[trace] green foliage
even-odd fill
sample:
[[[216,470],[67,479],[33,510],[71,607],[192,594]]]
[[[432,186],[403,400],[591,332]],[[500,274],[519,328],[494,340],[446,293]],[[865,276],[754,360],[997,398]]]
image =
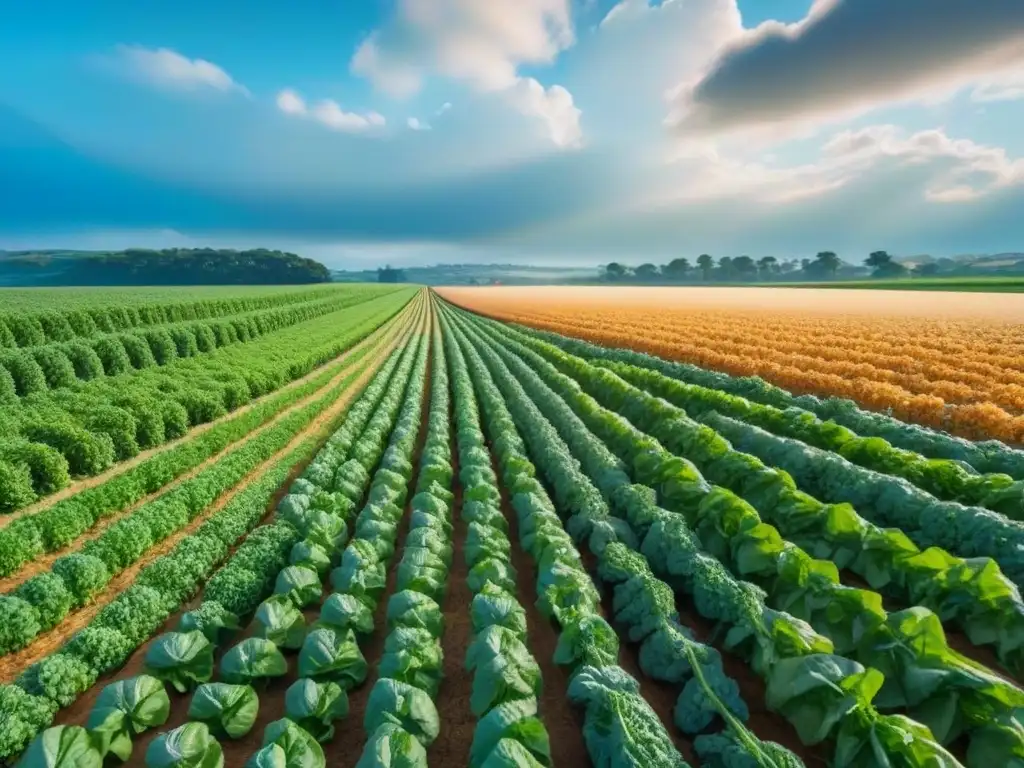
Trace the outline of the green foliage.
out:
[[[245,765],[249,768],[325,768],[326,764],[324,753],[318,742],[308,733],[291,720],[285,718],[269,724],[264,731],[263,746]]]
[[[44,375],[47,387],[53,389],[72,386],[77,380],[75,369],[71,361],[65,353],[57,346],[43,346],[30,349],[32,356]]]
[[[25,768],[102,768],[104,752],[101,736],[92,733],[83,727],[61,725],[46,730],[31,743],[19,764]]]
[[[99,737],[101,754],[111,754],[123,761],[128,761],[132,752],[132,739],[147,730],[165,724],[170,714],[170,700],[162,682],[150,676],[143,675],[110,683],[101,691],[89,715],[87,727],[92,734]]]
[[[335,732],[334,722],[346,716],[349,710],[348,698],[344,689],[336,683],[330,682],[320,683],[307,679],[299,679],[289,687],[285,694],[285,715],[310,734],[321,743],[331,740]]]
[[[135,647],[131,641],[119,629],[91,624],[75,634],[65,647],[66,652],[82,660],[89,668],[93,675],[98,676],[118,667],[124,663]]]
[[[56,449],[41,443],[35,443],[23,440],[0,442],[0,460],[12,463],[26,465],[31,473],[33,490],[39,495],[47,495],[63,488],[70,483],[68,463]]]
[[[39,631],[45,631],[54,627],[69,613],[74,602],[74,598],[62,579],[56,573],[46,572],[31,577],[19,585],[13,594],[35,608],[39,624]]]
[[[200,631],[184,633],[167,633],[157,638],[150,646],[143,661],[147,673],[170,684],[182,694],[197,684],[208,682],[213,676],[213,646]]]
[[[119,340],[124,349],[132,367],[139,370],[156,365],[155,357],[145,337],[129,333],[119,335]]]
[[[0,759],[9,760],[22,751],[40,731],[51,723],[57,706],[46,698],[30,694],[17,685],[5,685],[0,685],[0,710],[3,714],[3,726],[0,730]]]
[[[160,592],[150,587],[133,584],[113,601],[103,608],[94,620],[97,625],[116,629],[126,636],[133,645],[138,645],[153,633],[167,617],[168,611]]]
[[[287,671],[287,663],[277,646],[269,640],[261,638],[248,638],[233,646],[222,658],[220,666],[221,676],[224,681],[231,683],[246,684],[284,675]]]
[[[0,512],[9,512],[31,503],[37,498],[33,488],[32,476],[29,467],[23,463],[12,463],[5,460],[0,460]]]
[[[87,603],[95,594],[106,586],[110,579],[110,573],[102,561],[95,557],[88,555],[75,553],[58,558],[54,563],[52,569],[53,573],[60,577],[73,597],[75,606],[81,606]]]
[[[167,733],[162,733],[152,741],[146,751],[145,764],[148,768],[219,768],[224,763],[222,748],[204,723],[187,723]]]
[[[67,460],[70,473],[76,476],[98,474],[113,464],[115,457],[114,445],[110,436],[94,434],[69,422],[56,422],[30,421],[23,426],[22,433],[27,439],[49,445],[59,451]]]
[[[44,697],[60,707],[67,707],[83,692],[95,682],[96,677],[85,662],[68,653],[55,653],[37,662],[26,669],[18,679],[17,684],[33,695]]]
[[[178,357],[178,350],[174,339],[169,331],[163,328],[154,328],[143,332],[142,336],[148,344],[155,363],[159,365],[167,365]]]
[[[0,367],[5,368],[14,382],[17,394],[22,397],[35,393],[45,392],[47,388],[46,374],[29,350],[0,350]]]
[[[178,627],[178,631],[187,632],[199,630],[215,645],[224,632],[240,628],[238,617],[218,602],[205,598],[199,607],[182,615]]]
[[[104,336],[91,341],[92,347],[102,363],[104,374],[108,376],[114,376],[132,371],[132,362],[120,338],[116,336]]]
[[[104,372],[103,362],[94,348],[84,341],[73,341],[62,345],[63,352],[71,363],[76,377],[81,380],[88,381],[103,376]]]
[[[189,721],[205,723],[214,735],[223,735],[233,739],[238,739],[250,732],[256,720],[259,709],[259,699],[255,690],[250,685],[234,685],[223,683],[205,683],[197,688],[193,695],[188,712]]]

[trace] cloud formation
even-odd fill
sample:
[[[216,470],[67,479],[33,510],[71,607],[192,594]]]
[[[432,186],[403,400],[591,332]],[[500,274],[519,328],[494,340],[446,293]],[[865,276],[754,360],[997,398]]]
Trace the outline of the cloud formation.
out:
[[[926,98],[947,94],[1024,65],[1024,4],[1017,0],[816,0],[805,20],[789,25],[771,21],[743,34],[727,46],[698,79],[679,84],[669,122],[688,133],[715,133],[749,126],[772,127],[803,120],[848,116],[888,102]]]
[[[543,120],[553,143],[564,148],[581,146],[580,110],[574,105],[572,96],[563,86],[544,87],[536,78],[520,76],[519,67],[549,65],[575,41],[570,0],[399,0],[394,17],[383,27],[373,32],[357,49],[349,65],[352,73],[369,79],[376,88],[396,98],[406,98],[420,91],[427,76],[436,75],[466,83],[479,92],[502,94],[522,113]]]
[[[324,99],[308,106],[303,98],[294,90],[286,89],[279,92],[276,101],[279,111],[291,116],[311,119],[333,130],[348,133],[363,133],[385,126],[386,122],[385,117],[374,111],[360,113],[344,111],[336,101]]]
[[[131,45],[120,45],[115,49],[114,62],[125,76],[164,90],[192,92],[206,90],[225,92],[235,91],[248,94],[247,89],[235,81],[224,69],[209,61],[199,58],[191,59],[173,50],[166,48],[152,49]]]

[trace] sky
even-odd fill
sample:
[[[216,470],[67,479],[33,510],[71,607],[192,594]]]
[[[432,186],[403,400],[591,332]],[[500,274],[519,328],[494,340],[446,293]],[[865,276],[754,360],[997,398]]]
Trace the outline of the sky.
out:
[[[96,0],[35,0],[5,8],[0,39],[0,248],[269,247],[295,251],[337,267],[485,262],[563,265],[655,261],[703,253],[800,258],[830,249],[852,263],[881,248],[902,256],[1024,251],[1024,4],[1018,0],[317,0]]]

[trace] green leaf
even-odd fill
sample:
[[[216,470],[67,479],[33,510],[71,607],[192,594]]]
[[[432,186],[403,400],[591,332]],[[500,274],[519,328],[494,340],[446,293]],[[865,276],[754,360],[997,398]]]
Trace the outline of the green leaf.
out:
[[[21,768],[102,768],[104,752],[101,747],[101,737],[90,733],[84,728],[77,726],[56,726],[45,730],[34,739],[17,765]]]
[[[191,721],[207,723],[213,733],[225,735],[236,740],[249,733],[255,723],[259,709],[259,699],[254,689],[247,685],[233,685],[225,683],[207,683],[199,687],[193,695],[187,715]]]
[[[360,684],[366,679],[367,665],[352,631],[341,632],[321,627],[308,634],[300,652],[298,670],[301,677],[338,682],[342,687],[348,690]]]
[[[102,754],[112,753],[123,761],[129,760],[132,748],[132,738],[150,728],[163,725],[169,717],[170,701],[162,681],[147,675],[142,675],[129,679],[117,681],[106,686],[97,698],[89,716],[86,727],[100,738]]]
[[[226,653],[221,661],[220,667],[223,680],[228,683],[245,684],[260,680],[283,676],[287,672],[288,666],[286,660],[273,642],[259,638],[248,638],[237,644]]]
[[[183,693],[198,684],[209,681],[213,674],[213,646],[200,630],[185,633],[177,632],[164,634],[156,639],[149,648],[144,659],[144,667],[149,674],[158,679],[168,682],[179,692]]]
[[[171,731],[158,735],[150,745],[146,752],[145,761],[147,768],[223,768],[224,762],[223,753],[220,745],[211,735],[207,726],[202,723],[187,723]]]
[[[349,704],[346,691],[337,684],[332,682],[319,683],[309,679],[299,679],[289,687],[285,695],[285,716],[292,720],[322,743],[333,738],[335,728],[333,723],[348,714]]]

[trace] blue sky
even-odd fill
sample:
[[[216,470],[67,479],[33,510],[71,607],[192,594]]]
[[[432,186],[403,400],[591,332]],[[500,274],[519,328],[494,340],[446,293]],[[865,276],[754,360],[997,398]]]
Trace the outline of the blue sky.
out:
[[[0,248],[212,245],[286,247],[338,266],[449,261],[511,261],[559,264],[654,260],[704,252],[799,257],[830,248],[852,262],[881,247],[900,254],[1020,251],[1024,227],[1024,5],[1017,0],[617,0],[219,0],[163,2],[37,0],[6,7],[0,37]]]

